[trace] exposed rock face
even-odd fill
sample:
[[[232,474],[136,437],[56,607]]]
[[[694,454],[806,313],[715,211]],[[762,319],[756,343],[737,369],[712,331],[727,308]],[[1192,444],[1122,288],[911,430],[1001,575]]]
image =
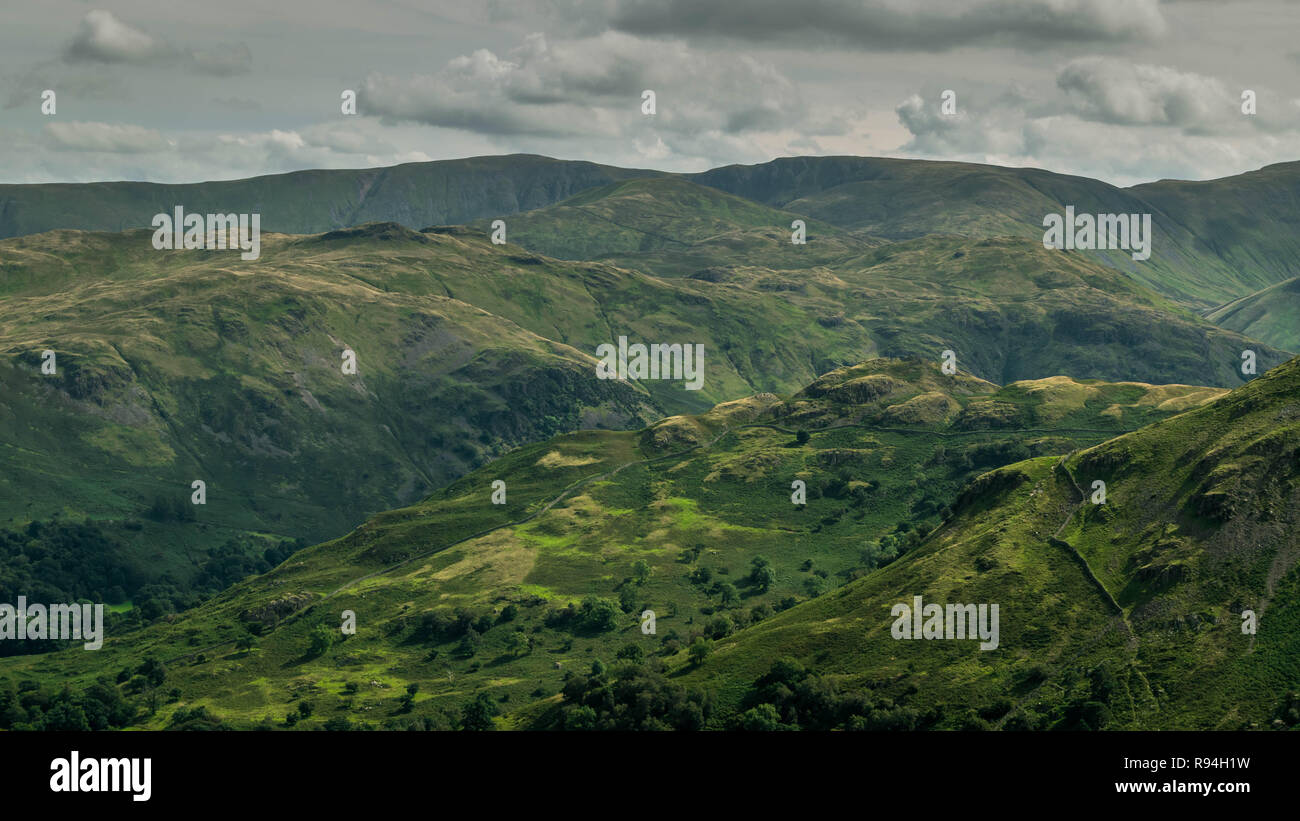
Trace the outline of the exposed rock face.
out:
[[[269,626],[307,605],[313,599],[313,595],[309,593],[299,593],[288,595],[271,601],[259,607],[246,609],[239,614],[240,620],[246,622],[259,622],[265,626]]]

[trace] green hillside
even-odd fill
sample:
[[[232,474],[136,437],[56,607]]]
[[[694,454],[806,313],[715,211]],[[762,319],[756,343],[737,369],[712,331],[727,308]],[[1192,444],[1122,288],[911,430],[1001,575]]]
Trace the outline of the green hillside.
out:
[[[542,254],[565,259],[601,260],[663,276],[709,275],[712,270],[748,263],[785,271],[832,265],[881,243],[856,237],[825,223],[769,207],[673,176],[632,180],[590,189],[560,203],[516,215],[508,220],[508,240]],[[793,221],[802,219],[806,227],[806,243],[798,246],[791,241]],[[489,231],[490,220],[481,220],[474,227]]]
[[[198,706],[234,726],[280,723],[305,700],[315,709],[295,726],[339,725],[451,727],[463,721],[462,707],[483,695],[501,714],[499,727],[544,726],[559,720],[556,695],[597,661],[642,660],[649,676],[677,670],[680,650],[699,639],[727,647],[834,599],[846,581],[852,590],[928,551],[952,501],[977,496],[987,480],[962,493],[974,477],[1001,464],[1089,447],[1124,431],[1219,398],[1221,389],[1082,381],[1059,377],[998,386],[965,374],[943,375],[935,364],[911,360],[876,360],[828,374],[794,396],[761,395],[721,404],[704,415],[670,417],[640,432],[584,431],[518,449],[410,507],[378,515],[347,536],[300,551],[270,573],[248,579],[175,619],[117,633],[94,654],[80,650],[0,660],[0,681],[13,685],[30,678],[38,687],[7,698],[25,709],[7,714],[11,727],[42,720],[41,693],[54,686],[89,687],[102,676],[155,727],[187,722]],[[344,610],[356,615],[357,634],[343,637],[338,629]],[[656,634],[640,633],[639,613],[656,611]],[[505,504],[490,501],[496,480],[507,483]],[[807,499],[793,503],[794,480],[806,483]],[[687,725],[701,711],[680,705]],[[403,692],[414,683],[419,691],[404,705]]]
[[[750,721],[789,722],[798,699],[772,689],[779,680],[801,692],[812,686],[855,700],[857,713],[867,725],[950,727],[1159,729],[1232,729],[1296,724],[1282,695],[1300,682],[1297,640],[1300,544],[1295,536],[1300,497],[1300,360],[1294,360],[1215,402],[1093,447],[1010,465],[984,476],[955,503],[956,515],[916,549],[874,574],[719,642],[706,662],[682,683],[714,689],[720,722],[747,712]],[[908,641],[891,638],[891,607],[918,595],[933,603],[1001,603],[1000,646],[983,652],[971,641]],[[1259,618],[1257,635],[1243,634],[1243,609]],[[1105,505],[1091,503],[1093,481],[1106,482]],[[774,669],[773,661],[787,657],[796,664]]]
[[[1279,283],[1215,309],[1206,315],[1207,319],[1215,324],[1256,338],[1274,340],[1278,344],[1290,350],[1300,349],[1300,276]]]
[[[90,517],[130,543],[137,567],[154,576],[166,572],[183,581],[208,550],[241,533],[265,533],[317,541],[344,533],[372,513],[409,503],[512,447],[580,427],[636,426],[663,413],[637,384],[592,380],[591,346],[580,351],[453,297],[424,266],[437,266],[448,283],[463,277],[464,253],[492,258],[498,287],[536,276],[530,260],[515,263],[489,245],[380,227],[337,236],[265,236],[262,260],[243,263],[236,252],[156,252],[146,231],[106,234],[58,232],[0,242],[5,263],[0,282],[0,410],[0,521],[19,528],[31,520]],[[159,500],[198,519],[198,529],[177,529],[171,513],[149,519]],[[190,506],[192,481],[207,483],[207,505]],[[426,251],[403,266],[391,258],[402,247]],[[41,374],[42,351],[55,351],[57,373]],[[356,374],[343,372],[344,350],[357,354]]]
[[[841,245],[835,265],[774,269],[792,247],[784,234],[742,233],[728,265],[666,278],[641,272],[680,258],[659,250],[626,256],[630,267],[549,259],[462,227],[412,231],[384,222],[317,235],[265,235],[260,260],[244,262],[236,252],[156,252],[146,230],[113,234],[61,231],[0,241],[0,350],[5,352],[0,443],[6,454],[0,521],[21,529],[31,520],[90,516],[128,542],[137,564],[184,579],[211,548],[243,533],[318,541],[339,535],[371,513],[410,503],[512,447],[583,427],[628,428],[667,413],[689,412],[760,391],[789,393],[840,366],[881,354],[935,360],[952,349],[961,368],[999,383],[1066,372],[1079,377],[1229,386],[1240,382],[1240,351],[1256,349],[1263,369],[1283,360],[1285,354],[1212,325],[1079,254],[1053,252],[1025,241],[930,237],[878,247]],[[594,379],[597,347],[623,336],[634,341],[701,344],[706,352],[701,390],[687,390],[681,381],[623,381]],[[195,479],[207,482],[212,500],[197,513],[207,532],[180,535],[166,523],[140,520],[146,511],[187,501]],[[39,372],[44,350],[56,351],[57,374]],[[355,376],[341,371],[345,348],[358,356]]]

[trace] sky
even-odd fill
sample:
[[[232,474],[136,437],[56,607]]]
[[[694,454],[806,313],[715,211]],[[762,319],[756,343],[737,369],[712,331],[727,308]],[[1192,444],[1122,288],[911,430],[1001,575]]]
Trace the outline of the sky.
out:
[[[699,171],[720,165],[760,163],[781,156],[843,154],[956,160],[1042,168],[1129,185],[1163,178],[1212,179],[1300,158],[1300,0],[482,0],[294,0],[9,2],[0,9],[0,183],[130,180],[181,182],[237,178],[313,168],[356,168],[515,152],[671,171]],[[346,90],[356,92],[356,114],[342,111]],[[1254,114],[1243,112],[1243,91],[1254,91]],[[642,111],[645,90],[654,91],[654,114]],[[54,91],[52,114],[42,95]]]

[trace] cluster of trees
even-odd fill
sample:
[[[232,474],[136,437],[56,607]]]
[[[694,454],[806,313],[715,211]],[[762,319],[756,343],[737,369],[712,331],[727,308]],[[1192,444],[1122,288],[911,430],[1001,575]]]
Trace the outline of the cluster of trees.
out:
[[[192,522],[196,520],[195,506],[189,498],[183,495],[157,495],[145,512],[145,516],[157,522]]]
[[[1300,724],[1300,694],[1295,691],[1288,691],[1283,697],[1275,710],[1275,714],[1272,725],[1275,729],[1292,728]]]
[[[282,563],[293,553],[307,546],[306,540],[301,539],[270,542],[249,537],[229,540],[211,552],[200,568],[193,585],[200,593],[214,594],[224,590],[248,576],[265,573]]]
[[[813,730],[911,730],[929,728],[939,716],[933,713],[925,714],[887,697],[877,695],[871,689],[845,690],[835,679],[814,673],[795,661],[782,660],[774,663],[768,672],[754,682],[742,705],[742,711],[732,722],[732,728],[750,731]]]
[[[228,540],[206,558],[191,581],[181,581],[166,573],[150,578],[129,555],[127,547],[94,523],[53,520],[33,521],[20,530],[0,529],[0,601],[14,604],[20,594],[30,602],[53,603],[91,602],[114,605],[130,601],[135,606],[123,614],[106,614],[107,630],[146,623],[193,607],[248,575],[266,572],[306,545],[302,540],[280,541],[250,537]],[[60,641],[25,641],[0,642],[0,656],[48,652],[59,648]]]
[[[146,580],[128,561],[123,545],[92,524],[54,520],[50,521],[33,521],[20,531],[0,529],[0,601],[14,603],[18,595],[25,595],[29,601],[52,602],[71,602],[81,600],[115,603],[127,600]]]
[[[651,665],[632,662],[617,665],[610,671],[599,661],[594,661],[589,675],[573,674],[567,678],[562,691],[563,703],[555,715],[551,729],[579,730],[700,730],[704,728],[713,708],[713,697],[709,692],[685,688],[669,681]]]
[[[1089,670],[1065,670],[1060,677],[1060,685],[1071,697],[1053,710],[1043,716],[1027,710],[1018,710],[1007,718],[1002,727],[1012,730],[1037,730],[1044,729],[1074,731],[1102,730],[1113,721],[1111,702],[1123,691],[1126,699],[1128,694],[1120,685],[1110,664],[1103,663]],[[1034,670],[1035,681],[1046,674],[1042,671]],[[1005,712],[1011,708],[1007,703]]]
[[[577,633],[595,634],[611,631],[618,626],[621,610],[619,603],[593,594],[585,597],[576,607],[571,603],[562,609],[553,610],[547,613],[545,619],[546,626],[553,629],[564,629]]]
[[[119,688],[107,678],[101,678],[83,689],[75,691],[67,685],[55,693],[46,692],[36,681],[24,680],[16,688],[0,689],[0,729],[20,731],[84,731],[123,728],[133,723],[139,713],[138,707],[128,701]]]
[[[208,712],[204,705],[191,708],[180,707],[171,716],[167,729],[182,731],[199,731],[230,730],[235,729],[214,714]]]
[[[441,644],[459,640],[457,651],[459,655],[468,658],[476,654],[482,645],[482,636],[498,623],[513,620],[518,610],[513,605],[508,605],[497,619],[490,614],[479,614],[460,606],[451,611],[437,610],[424,613],[416,624],[414,635],[415,640],[431,644]]]

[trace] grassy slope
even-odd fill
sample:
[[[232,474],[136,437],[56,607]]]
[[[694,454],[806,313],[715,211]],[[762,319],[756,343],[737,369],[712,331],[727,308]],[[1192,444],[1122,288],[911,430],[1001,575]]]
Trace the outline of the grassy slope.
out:
[[[669,418],[641,433],[598,431],[576,433],[514,451],[417,505],[376,516],[348,536],[301,551],[271,573],[245,581],[176,620],[112,639],[96,654],[77,651],[4,661],[0,678],[85,681],[153,655],[170,663],[169,685],[182,690],[180,706],[201,704],[239,723],[280,716],[300,697],[316,701],[319,721],[341,714],[373,724],[391,716],[405,683],[422,684],[414,715],[455,708],[481,688],[513,710],[557,691],[564,670],[583,667],[633,641],[654,650],[675,631],[683,640],[722,613],[735,620],[757,604],[810,595],[809,585],[834,586],[889,558],[871,545],[901,522],[924,519],[1000,453],[1061,453],[1222,395],[1216,389],[1085,382],[1060,377],[999,387],[966,375],[950,377],[919,361],[879,360],[836,371],[786,400],[767,394],[721,405],[702,416]],[[545,612],[592,593],[617,598],[638,558],[653,568],[648,582],[631,586],[629,613],[611,633],[575,633],[547,626]],[[517,605],[516,621],[491,628],[474,660],[458,656],[455,644],[424,641],[415,632],[424,611],[462,606],[481,614]],[[333,627],[347,608],[357,613],[360,631],[318,658],[306,657],[308,635],[316,623]],[[740,588],[741,601],[723,609],[717,596],[687,578],[701,566]],[[279,608],[280,620],[268,618],[258,649],[237,652],[231,642],[246,630],[240,625]],[[778,580],[767,593],[745,584],[749,561],[758,554],[770,559]],[[633,618],[646,605],[659,613],[658,637],[641,636]],[[518,628],[538,641],[534,650],[516,655],[506,640]],[[790,504],[790,482],[802,477],[811,489],[806,508]],[[507,505],[490,504],[491,481],[507,481]],[[817,429],[805,446],[795,444],[795,428]],[[348,681],[363,685],[355,698],[341,693]],[[164,725],[173,707],[165,707],[153,720]],[[837,491],[826,479],[838,475],[845,485]]]
[[[1206,315],[1208,319],[1217,325],[1257,338],[1272,340],[1277,344],[1289,350],[1300,349],[1300,276],[1276,284],[1220,307]]]
[[[592,424],[623,427],[660,414],[635,384],[593,381],[591,356],[447,295],[425,266],[437,267],[447,282],[460,278],[465,267],[493,269],[502,288],[536,273],[498,253],[494,265],[486,242],[470,249],[471,263],[457,240],[400,230],[404,242],[363,231],[342,238],[266,236],[261,261],[244,263],[233,253],[157,253],[143,231],[117,235],[58,232],[4,242],[0,346],[8,355],[0,371],[0,440],[5,466],[0,482],[0,516],[18,522],[58,514],[117,520],[139,516],[157,494],[189,500],[191,480],[207,482],[209,503],[198,511],[202,532],[150,527],[133,539],[143,561],[155,569],[239,531],[264,531],[317,540],[344,533],[367,515],[413,501],[508,448]],[[58,354],[58,375],[41,376],[39,354],[47,346]],[[341,351],[349,346],[358,353],[358,375],[341,373]],[[403,244],[426,253],[401,265],[392,258]],[[590,302],[584,288],[558,285]]]
[[[629,180],[591,189],[560,203],[517,215],[507,220],[510,241],[543,254],[566,259],[599,259],[661,276],[686,276],[713,268],[753,261],[774,269],[797,270],[822,265],[831,266],[880,243],[854,237],[826,223],[766,206],[673,176]],[[791,222],[802,218],[806,224],[807,244],[799,247],[791,243]],[[475,225],[487,231],[489,220]]]
[[[191,480],[202,477],[213,491],[202,518],[213,530],[196,541],[162,528],[131,537],[142,554],[162,561],[157,545],[172,541],[185,553],[244,529],[320,540],[344,531],[372,512],[405,504],[511,446],[586,426],[623,427],[662,412],[692,411],[759,390],[789,392],[840,365],[882,353],[935,359],[941,350],[955,349],[961,367],[1000,382],[1055,373],[1156,382],[1235,384],[1241,348],[1257,348],[1264,368],[1283,354],[1209,325],[1101,265],[1013,240],[972,241],[933,237],[843,255],[836,265],[784,271],[741,262],[706,278],[662,278],[602,263],[566,263],[490,243],[478,232],[453,227],[418,233],[389,223],[308,236],[266,235],[261,260],[243,263],[235,252],[154,252],[145,230],[114,235],[64,231],[4,241],[0,346],[11,358],[0,371],[8,412],[0,423],[7,463],[0,515],[18,522],[59,513],[117,520],[139,514],[159,492],[187,496]],[[675,382],[619,383],[591,379],[595,347],[623,335],[635,340],[703,343],[707,376],[703,390],[691,393]],[[745,255],[762,262],[790,244],[786,236],[745,236]],[[352,346],[361,362],[359,377],[341,375],[337,360],[344,346]],[[59,353],[59,376],[39,376],[39,352],[48,347]]]
[[[923,709],[942,706],[949,715],[992,708],[998,722],[1016,712],[1036,726],[1050,726],[1090,696],[1086,673],[1105,662],[1119,683],[1109,705],[1115,726],[1134,729],[1235,728],[1266,723],[1283,692],[1300,680],[1297,647],[1300,542],[1295,535],[1300,499],[1300,358],[1284,365],[1216,402],[1070,455],[1066,461],[1045,457],[1000,469],[1004,488],[985,476],[989,492],[971,498],[954,518],[918,549],[881,571],[746,631],[718,647],[713,657],[684,681],[717,687],[727,708],[740,704],[746,686],[780,656],[790,656]],[[890,607],[917,594],[932,602],[1001,602],[1001,648],[988,653],[961,641],[896,641],[890,637]],[[1082,502],[1077,488],[1099,479],[1108,483],[1105,507]],[[1261,616],[1258,636],[1242,635],[1240,612],[1245,607]]]

